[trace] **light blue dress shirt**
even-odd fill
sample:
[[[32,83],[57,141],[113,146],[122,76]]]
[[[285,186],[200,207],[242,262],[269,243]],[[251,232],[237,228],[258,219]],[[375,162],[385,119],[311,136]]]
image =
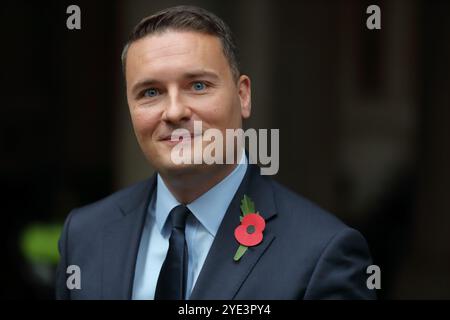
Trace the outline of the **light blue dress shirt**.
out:
[[[248,164],[246,156],[243,151],[241,161],[231,173],[215,186],[187,206],[193,214],[187,218],[185,233],[189,256],[186,297],[188,300],[225,213],[245,174]],[[171,227],[166,221],[172,209],[180,204],[168,189],[158,174],[157,179],[156,196],[154,192],[150,202],[141,240],[136,264],[132,298],[136,300],[149,300],[154,299],[155,290],[160,271],[168,250]]]

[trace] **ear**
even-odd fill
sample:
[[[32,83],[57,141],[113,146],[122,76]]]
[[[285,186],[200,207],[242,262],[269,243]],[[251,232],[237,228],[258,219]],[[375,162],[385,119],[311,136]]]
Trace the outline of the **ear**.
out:
[[[251,111],[251,82],[249,77],[245,75],[241,75],[239,78],[238,83],[238,93],[240,101],[241,107],[241,115],[243,119],[246,119],[250,117]]]

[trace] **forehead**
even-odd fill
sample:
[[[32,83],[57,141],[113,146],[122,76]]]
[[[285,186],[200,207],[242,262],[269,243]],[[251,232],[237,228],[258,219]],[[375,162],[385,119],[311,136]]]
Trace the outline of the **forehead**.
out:
[[[209,70],[222,75],[229,72],[228,62],[223,52],[223,48],[220,39],[216,36],[190,31],[170,31],[150,35],[132,43],[129,48],[127,55],[126,68],[127,80],[132,81],[144,76],[159,77],[163,78],[176,75],[181,72],[189,72],[189,70]]]

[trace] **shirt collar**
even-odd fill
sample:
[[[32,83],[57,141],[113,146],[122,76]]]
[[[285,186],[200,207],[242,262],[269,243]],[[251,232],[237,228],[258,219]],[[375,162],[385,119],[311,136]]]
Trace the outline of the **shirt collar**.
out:
[[[248,164],[245,152],[243,152],[239,163],[230,174],[212,188],[191,203],[187,205],[195,217],[207,230],[213,236],[215,236],[223,218],[245,174]],[[160,175],[158,173],[157,178],[157,186],[155,212],[156,223],[159,230],[162,234],[166,221],[171,210],[175,207],[180,204],[168,189]]]

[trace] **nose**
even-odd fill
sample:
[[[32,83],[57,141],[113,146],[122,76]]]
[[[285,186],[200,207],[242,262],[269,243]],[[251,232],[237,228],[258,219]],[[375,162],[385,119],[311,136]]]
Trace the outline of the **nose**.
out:
[[[189,120],[191,116],[191,110],[189,106],[184,102],[178,90],[174,89],[169,92],[166,106],[162,115],[162,120],[170,123],[175,124]]]

